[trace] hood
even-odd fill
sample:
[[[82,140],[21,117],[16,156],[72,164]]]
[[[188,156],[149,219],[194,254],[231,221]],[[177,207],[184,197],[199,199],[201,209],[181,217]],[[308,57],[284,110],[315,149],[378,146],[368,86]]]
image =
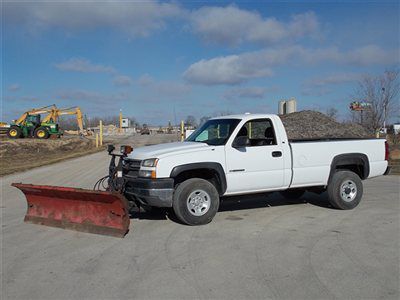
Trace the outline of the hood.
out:
[[[162,156],[170,154],[175,154],[176,152],[187,151],[191,151],[199,149],[204,149],[210,147],[206,143],[192,142],[174,142],[172,143],[168,143],[141,147],[136,149],[134,148],[132,154],[131,152],[128,156],[129,159],[138,159],[159,158]]]

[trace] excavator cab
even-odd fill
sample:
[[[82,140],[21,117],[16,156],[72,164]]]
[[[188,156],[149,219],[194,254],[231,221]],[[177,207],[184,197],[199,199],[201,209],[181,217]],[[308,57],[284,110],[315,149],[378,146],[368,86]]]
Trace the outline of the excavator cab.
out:
[[[24,126],[20,127],[22,128],[22,133],[24,137],[33,137],[36,129],[40,126],[41,120],[41,116],[39,115],[27,115],[26,119],[25,120]]]
[[[41,120],[41,116],[39,115],[28,115],[26,119],[26,120],[27,125],[29,123],[35,126],[41,125],[40,124]]]

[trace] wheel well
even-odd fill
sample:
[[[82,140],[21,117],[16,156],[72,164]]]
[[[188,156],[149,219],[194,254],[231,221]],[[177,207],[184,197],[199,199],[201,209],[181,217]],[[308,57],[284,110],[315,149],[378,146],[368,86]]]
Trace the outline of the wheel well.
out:
[[[369,174],[369,162],[368,158],[365,154],[357,153],[352,153],[348,154],[344,154],[336,156],[333,160],[331,166],[331,170],[330,177],[338,170],[346,170],[351,171],[355,173],[362,179],[368,178]]]
[[[180,173],[174,178],[174,184],[175,186],[183,182],[188,179],[195,178],[201,178],[206,180],[212,183],[215,187],[220,195],[223,194],[221,182],[221,180],[216,170],[203,168],[199,169],[187,170]]]
[[[346,170],[351,171],[357,174],[361,179],[365,179],[364,176],[364,166],[361,164],[347,164],[343,165],[337,165],[335,169],[336,170]]]

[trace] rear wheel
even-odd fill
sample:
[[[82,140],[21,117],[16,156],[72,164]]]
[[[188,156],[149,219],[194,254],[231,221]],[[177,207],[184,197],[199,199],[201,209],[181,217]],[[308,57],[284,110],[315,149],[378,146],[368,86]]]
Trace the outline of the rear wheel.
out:
[[[22,134],[21,128],[20,128],[17,126],[11,126],[9,130],[7,132],[7,136],[10,138],[14,139],[22,137],[21,136],[21,132]]]
[[[327,188],[329,200],[332,206],[336,208],[345,210],[352,209],[358,205],[361,200],[363,192],[363,185],[361,180],[359,176],[353,172],[349,171],[336,171],[333,175],[329,183]]]
[[[49,133],[45,127],[40,127],[35,130],[34,136],[39,139],[47,139],[49,137]]]
[[[284,198],[293,200],[301,198],[304,195],[305,191],[304,189],[288,189],[290,190],[281,191],[280,193]]]
[[[211,222],[218,210],[220,201],[219,200],[219,195],[217,190],[213,184],[206,180],[198,178],[192,178],[194,179],[189,179],[178,185],[174,193],[173,208],[178,219],[184,223],[190,225],[202,225]]]

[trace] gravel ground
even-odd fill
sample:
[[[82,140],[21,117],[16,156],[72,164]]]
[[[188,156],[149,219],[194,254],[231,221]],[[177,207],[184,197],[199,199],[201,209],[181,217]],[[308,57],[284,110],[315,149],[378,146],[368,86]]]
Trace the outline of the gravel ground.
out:
[[[203,226],[191,227],[178,224],[171,214],[163,212],[136,215],[132,220],[129,234],[123,239],[77,232],[23,223],[27,205],[21,191],[9,186],[13,182],[59,185],[91,188],[97,179],[106,173],[109,158],[104,152],[91,155],[3,177],[1,184],[1,263],[1,299],[224,299],[399,299],[399,228],[399,191],[400,181],[398,176],[387,176],[365,181],[364,197],[359,206],[352,211],[341,211],[330,208],[324,194],[319,196],[307,192],[299,201],[289,202],[276,193],[269,196],[247,196],[225,199],[213,223]],[[150,143],[151,137],[142,137],[140,141],[132,141],[133,145]]]

